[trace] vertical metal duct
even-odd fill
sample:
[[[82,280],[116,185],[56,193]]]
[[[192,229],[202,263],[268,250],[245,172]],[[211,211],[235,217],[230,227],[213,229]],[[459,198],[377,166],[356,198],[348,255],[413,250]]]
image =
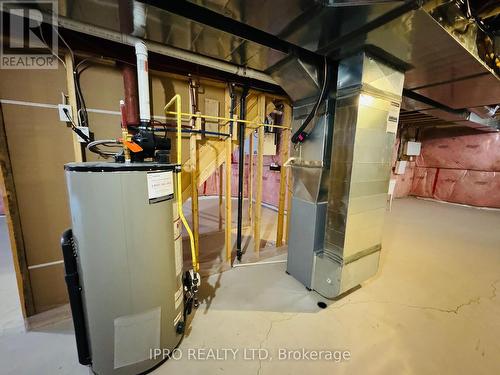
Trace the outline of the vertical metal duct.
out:
[[[336,100],[330,175],[328,185],[328,198],[324,247],[315,253],[312,287],[325,297],[332,298],[349,290],[375,274],[378,268],[391,162],[391,158],[399,114],[404,78],[404,74],[364,54],[360,53],[342,61],[339,66]]]
[[[293,146],[290,161],[294,181],[291,216],[291,225],[289,238],[287,272],[303,283],[306,287],[311,288],[314,256],[314,252],[323,249],[324,223],[326,215],[327,201],[327,191],[331,149],[334,100],[328,94],[332,88],[326,87],[326,99],[319,107],[310,124],[311,131],[306,141]],[[321,68],[292,57],[275,65],[271,74],[275,80],[279,82],[293,101],[292,134],[297,131],[314,108],[321,93],[319,81],[319,72]]]
[[[329,85],[325,101],[320,106],[313,120],[312,129],[305,142],[294,145],[290,162],[294,179],[287,267],[287,272],[299,280],[308,288],[314,289],[326,297],[333,298],[362,282],[377,272],[390,171],[392,150],[396,132],[403,86],[404,74],[362,53],[358,53],[341,61],[338,68],[336,86]],[[305,64],[297,59],[291,59],[278,65],[272,75],[294,100],[292,131],[298,129],[313,107],[320,92],[318,81],[318,68]]]

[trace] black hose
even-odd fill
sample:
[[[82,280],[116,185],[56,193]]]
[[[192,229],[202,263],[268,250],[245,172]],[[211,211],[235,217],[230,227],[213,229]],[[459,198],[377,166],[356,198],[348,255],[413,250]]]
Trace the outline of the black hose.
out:
[[[237,257],[238,261],[241,261],[242,255],[242,251],[241,247],[242,241],[242,222],[243,200],[243,187],[244,169],[245,157],[244,153],[245,143],[245,130],[246,128],[245,123],[240,123],[238,127],[239,154],[238,177],[238,203],[237,226]],[[240,99],[240,119],[245,120],[246,118],[246,100],[248,93],[248,87],[244,87]]]
[[[329,76],[328,67],[328,63],[325,55],[324,62],[324,67],[323,86],[320,94],[313,108],[297,131],[293,135],[291,139],[292,143],[296,144],[296,143],[304,141],[308,134],[304,131],[315,116],[319,107],[319,106],[324,99],[327,91],[326,89],[328,81],[328,74]]]
[[[82,290],[80,286],[73,237],[72,230],[68,229],[63,234],[61,238],[61,246],[63,255],[65,272],[65,279],[67,286],[68,293],[75,333],[79,363],[83,365],[87,365],[91,364],[91,358],[87,335],[82,298]]]

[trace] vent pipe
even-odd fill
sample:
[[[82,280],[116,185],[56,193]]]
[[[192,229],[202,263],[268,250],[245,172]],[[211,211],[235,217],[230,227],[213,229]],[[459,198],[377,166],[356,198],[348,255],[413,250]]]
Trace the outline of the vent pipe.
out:
[[[146,44],[142,41],[138,41],[135,45],[135,51],[137,59],[137,74],[138,82],[139,104],[139,112],[140,122],[142,127],[148,127],[151,119],[150,108],[149,88],[148,65],[148,52]]]

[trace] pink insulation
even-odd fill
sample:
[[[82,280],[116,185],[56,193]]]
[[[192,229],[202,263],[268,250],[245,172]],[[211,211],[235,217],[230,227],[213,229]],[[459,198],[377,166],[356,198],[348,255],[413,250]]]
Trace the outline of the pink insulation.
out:
[[[446,129],[429,129],[421,134],[422,148],[421,156],[417,157],[412,187],[410,194],[423,197],[428,197],[440,200],[469,205],[500,208],[500,135],[496,132],[485,133],[466,128]]]
[[[274,206],[278,205],[280,182],[280,171],[271,171],[269,167],[271,163],[279,161],[279,156],[264,156],[263,179],[262,177],[263,191],[262,201],[267,204]],[[199,194],[210,196],[219,194],[219,170],[215,170],[217,171],[209,177],[206,182],[201,185],[199,189]],[[236,197],[238,192],[238,152],[236,149],[233,155],[231,188],[233,197]],[[248,154],[244,157],[246,162],[244,170],[245,177],[244,182],[244,198],[248,197],[248,183],[249,159]],[[256,174],[256,157],[254,157],[254,178],[253,199],[255,199],[256,189],[255,182]]]
[[[460,203],[477,206],[494,207],[500,207],[500,173],[496,172],[490,172],[466,170],[454,170],[440,169],[433,197],[440,200]]]
[[[433,195],[434,184],[436,176],[437,170],[436,168],[428,168],[416,167],[414,173],[412,188],[409,194],[424,197],[432,197]]]
[[[404,174],[400,175],[394,175],[390,178],[395,178],[397,182],[395,187],[394,194],[395,198],[405,197],[409,195],[413,185],[415,166],[415,162],[408,162],[407,166]]]
[[[421,154],[417,159],[417,166],[468,170],[489,171],[493,172],[500,171],[500,135],[498,132],[490,133],[473,133],[467,129],[460,132],[442,129],[437,129],[433,130],[429,130],[423,133],[423,145]]]
[[[391,179],[396,179],[396,183],[394,193],[395,198],[405,197],[409,195],[412,188],[414,175],[415,162],[408,162],[407,166],[404,174],[394,174],[394,171],[391,172]],[[398,136],[394,145],[392,159],[392,166],[395,167],[397,158],[398,151],[400,140]]]

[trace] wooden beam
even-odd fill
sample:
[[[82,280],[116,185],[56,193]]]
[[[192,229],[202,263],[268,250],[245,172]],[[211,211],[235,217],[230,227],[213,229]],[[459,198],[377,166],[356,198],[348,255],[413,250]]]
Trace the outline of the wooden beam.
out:
[[[264,139],[264,129],[261,125],[258,129],[258,150],[257,155],[256,178],[256,199],[254,213],[254,251],[258,254],[260,250],[261,234],[262,191],[263,187],[262,183],[263,173],[263,161]],[[259,121],[264,121],[266,106],[266,98],[263,94],[258,97],[258,115]]]
[[[7,138],[1,105],[0,106],[0,184],[3,188],[2,198],[4,202],[5,211],[10,241],[17,284],[20,297],[22,312],[25,318],[35,314],[35,309],[28,268],[18,204],[15,187],[14,179],[8,147]]]
[[[249,136],[249,160],[247,189],[248,195],[248,218],[251,226],[253,219],[253,176],[254,170],[253,166],[254,162],[254,155],[253,151],[254,145],[254,135],[253,130]]]
[[[76,89],[74,76],[73,72],[74,68],[73,60],[71,54],[67,53],[65,55],[66,72],[66,76],[68,95],[69,103],[71,107],[71,113],[73,121],[77,125],[79,125],[78,116],[78,110],[76,94]],[[83,162],[83,156],[82,147],[80,142],[78,142],[78,137],[73,131],[73,146],[75,158],[75,162]]]
[[[278,216],[276,240],[276,246],[279,247],[283,245],[283,232],[285,208],[285,202],[287,187],[287,170],[284,166],[284,163],[288,160],[289,152],[290,130],[283,130],[281,134],[280,145],[280,160],[281,164],[280,175],[280,184],[278,206]],[[285,104],[282,125],[290,126],[291,120],[291,107]]]
[[[223,177],[224,169],[222,165],[219,168],[218,178],[219,187],[218,185],[219,201],[219,205],[218,203],[219,211],[219,231],[222,231],[223,227],[224,206],[223,201],[224,203],[223,196],[223,188],[224,190],[223,183]]]

